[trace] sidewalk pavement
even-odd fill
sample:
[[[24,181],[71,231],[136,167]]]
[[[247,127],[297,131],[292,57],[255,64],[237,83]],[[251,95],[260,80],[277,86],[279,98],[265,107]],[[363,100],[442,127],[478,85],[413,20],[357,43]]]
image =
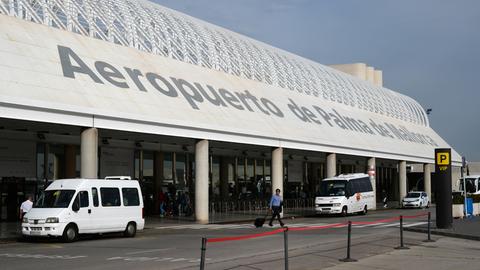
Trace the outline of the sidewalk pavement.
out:
[[[430,270],[449,270],[453,269],[472,270],[476,270],[480,268],[480,260],[479,251],[480,247],[479,242],[462,239],[446,237],[439,237],[436,242],[430,243],[423,243],[417,246],[412,246],[407,250],[395,250],[379,255],[369,257],[362,259],[357,262],[340,263],[334,267],[323,268],[326,270],[368,270],[372,269],[393,270],[415,269]]]
[[[440,229],[436,228],[435,221],[436,220],[432,220],[431,229],[431,234],[436,235],[441,235],[451,237],[467,239],[480,241],[480,216],[474,216],[469,218],[461,219],[454,219],[452,225],[452,229]],[[426,223],[425,225],[415,226],[403,229],[409,231],[427,233],[428,229]],[[477,268],[480,269],[480,264]]]

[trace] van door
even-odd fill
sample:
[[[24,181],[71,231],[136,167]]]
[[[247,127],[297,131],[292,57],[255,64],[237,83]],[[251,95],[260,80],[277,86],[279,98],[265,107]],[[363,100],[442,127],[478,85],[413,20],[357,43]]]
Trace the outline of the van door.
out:
[[[98,188],[94,187],[91,188],[92,202],[92,207],[90,207],[91,211],[90,217],[91,221],[91,228],[92,232],[100,232],[100,230],[106,225],[102,224],[106,221],[102,220],[102,215],[104,215],[100,206],[99,208],[99,195]]]
[[[86,233],[90,232],[91,228],[91,220],[90,215],[91,211],[90,206],[88,191],[84,190],[86,191],[79,191],[76,196],[75,199],[74,203],[78,203],[80,207],[78,211],[73,213],[72,221],[76,223],[78,227],[79,233]]]
[[[357,205],[356,192],[355,190],[353,180],[352,182],[351,180],[347,182],[347,187],[346,198],[346,205],[348,209],[348,213],[353,213],[359,211],[357,210],[358,206]]]
[[[124,229],[126,225],[123,220],[123,208],[121,205],[120,192],[119,188],[115,187],[100,187],[100,195],[102,208],[101,217],[103,226],[102,231],[120,231]]]

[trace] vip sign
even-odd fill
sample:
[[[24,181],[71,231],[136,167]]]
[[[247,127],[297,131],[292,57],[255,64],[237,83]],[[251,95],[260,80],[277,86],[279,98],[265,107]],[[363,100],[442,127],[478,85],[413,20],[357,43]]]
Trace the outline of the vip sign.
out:
[[[436,155],[436,163],[440,171],[444,171],[447,170],[450,165],[450,153],[448,152],[437,152]]]

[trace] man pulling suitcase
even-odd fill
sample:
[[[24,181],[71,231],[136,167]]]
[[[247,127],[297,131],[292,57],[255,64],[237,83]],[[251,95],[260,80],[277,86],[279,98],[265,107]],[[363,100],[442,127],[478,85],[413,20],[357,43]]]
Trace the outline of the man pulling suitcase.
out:
[[[281,196],[280,195],[281,190],[280,189],[276,189],[274,196],[273,194],[270,203],[270,209],[272,212],[272,216],[269,223],[269,226],[273,226],[273,220],[274,220],[276,216],[279,222],[282,227],[284,226],[284,224],[281,219],[280,214],[282,211],[283,200]]]

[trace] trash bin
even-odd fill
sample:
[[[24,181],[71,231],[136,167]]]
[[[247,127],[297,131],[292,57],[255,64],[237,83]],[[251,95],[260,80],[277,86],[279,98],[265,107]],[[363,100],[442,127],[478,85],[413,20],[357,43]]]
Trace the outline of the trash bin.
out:
[[[473,198],[466,198],[466,212],[467,216],[472,216],[473,214]]]

